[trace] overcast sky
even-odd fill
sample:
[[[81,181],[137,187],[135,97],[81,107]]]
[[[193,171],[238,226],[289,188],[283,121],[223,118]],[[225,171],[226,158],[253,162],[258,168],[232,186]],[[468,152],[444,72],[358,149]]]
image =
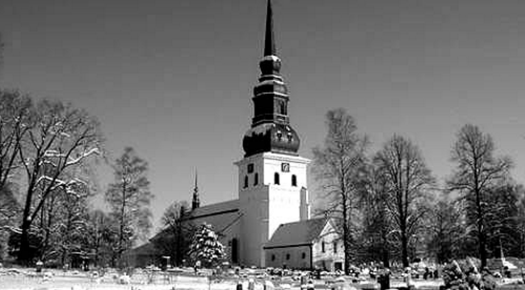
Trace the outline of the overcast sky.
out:
[[[152,206],[156,225],[168,203],[191,198],[194,170],[198,170],[202,204],[237,198],[237,172],[233,162],[242,158],[242,136],[250,126],[252,114],[252,89],[259,75],[258,63],[263,53],[265,0],[152,0],[148,1],[128,0],[45,0],[0,0],[0,29],[5,45],[0,75],[0,87],[17,88],[36,97],[48,97],[68,101],[100,118],[112,158],[118,157],[126,146],[132,146],[150,165],[151,190],[157,196]],[[276,0],[274,4],[274,23],[278,54],[283,61],[282,72],[290,92],[290,118],[302,141],[300,154],[310,158],[312,147],[321,144],[325,134],[324,115],[329,108],[344,107],[357,120],[360,131],[369,135],[373,143],[371,153],[395,133],[409,137],[420,147],[429,166],[441,181],[451,172],[450,151],[457,131],[465,122],[476,124],[494,137],[498,153],[510,155],[517,165],[512,175],[521,182],[525,182],[525,97],[525,0],[460,0],[360,0]],[[112,173],[106,169],[101,171],[100,181],[103,188],[112,180]],[[317,192],[310,176],[310,193]]]

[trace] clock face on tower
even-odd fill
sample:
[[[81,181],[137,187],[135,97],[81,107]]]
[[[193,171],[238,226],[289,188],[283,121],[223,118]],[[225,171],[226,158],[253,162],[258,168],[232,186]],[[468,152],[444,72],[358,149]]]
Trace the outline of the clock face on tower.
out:
[[[284,172],[289,172],[290,170],[290,164],[288,163],[282,163],[281,166],[281,171]]]

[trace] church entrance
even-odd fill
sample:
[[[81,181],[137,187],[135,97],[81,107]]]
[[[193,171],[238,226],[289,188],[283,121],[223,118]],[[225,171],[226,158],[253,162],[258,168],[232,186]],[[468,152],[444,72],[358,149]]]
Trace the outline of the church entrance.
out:
[[[232,263],[237,264],[238,264],[238,243],[237,238],[233,238],[231,241],[231,259]]]
[[[343,269],[343,263],[341,262],[335,262],[334,265],[334,270],[337,271],[339,270],[340,271],[344,270]]]

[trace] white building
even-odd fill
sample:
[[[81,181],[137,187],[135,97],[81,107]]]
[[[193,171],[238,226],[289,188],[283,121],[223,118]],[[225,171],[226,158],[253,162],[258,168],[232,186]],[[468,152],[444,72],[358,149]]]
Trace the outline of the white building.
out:
[[[261,76],[253,91],[254,114],[250,128],[245,134],[243,140],[244,158],[234,163],[238,168],[238,199],[201,207],[196,183],[192,203],[192,210],[188,219],[194,224],[209,223],[219,235],[222,243],[228,248],[228,257],[233,264],[264,267],[268,265],[283,266],[286,262],[279,265],[272,255],[283,254],[283,246],[291,252],[295,246],[303,247],[304,245],[287,244],[283,245],[279,244],[286,235],[295,235],[297,229],[307,229],[318,222],[310,221],[310,207],[308,197],[307,175],[309,160],[298,155],[300,139],[290,123],[287,109],[289,100],[286,85],[280,73],[281,61],[276,53],[273,28],[272,5],[268,0],[264,54],[260,62]],[[288,267],[301,268],[308,268],[318,264],[319,259],[327,260],[320,252],[309,250],[308,263],[302,263],[306,256],[296,263],[289,263]],[[322,236],[328,236],[326,227],[331,229],[331,223],[325,222],[315,237],[309,236],[310,241],[321,242]],[[321,268],[332,270],[341,262],[341,258],[335,258],[330,265],[323,264]],[[265,250],[267,244],[279,228],[279,240],[274,242]]]

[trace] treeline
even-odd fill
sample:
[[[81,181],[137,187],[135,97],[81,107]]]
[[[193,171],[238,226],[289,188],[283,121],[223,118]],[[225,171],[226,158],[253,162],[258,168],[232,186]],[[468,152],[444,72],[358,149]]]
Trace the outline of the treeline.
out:
[[[107,161],[107,153],[104,149],[104,141],[98,120],[85,111],[59,101],[46,99],[36,100],[17,91],[1,90],[0,95],[0,261],[14,262],[25,265],[33,264],[37,260],[42,260],[49,266],[62,266],[68,264],[77,267],[88,260],[100,265],[117,265],[122,255],[139,238],[146,236],[151,225],[149,203],[152,196],[146,174],[148,169],[147,163],[137,155],[132,148],[125,148],[124,153],[113,162]],[[109,162],[114,169],[115,180],[103,194],[95,178],[96,165],[101,162]],[[108,212],[95,209],[91,204],[93,197],[102,193],[109,208]]]
[[[479,258],[484,267],[488,258],[505,256],[524,257],[525,206],[523,186],[511,178],[510,171],[514,164],[509,157],[494,155],[495,146],[492,137],[474,125],[468,124],[459,129],[449,157],[455,168],[440,185],[426,164],[422,152],[412,140],[397,134],[385,142],[377,152],[369,152],[370,140],[363,134],[358,133],[355,120],[343,109],[328,111],[326,116],[327,134],[323,145],[313,149],[314,158],[313,171],[319,185],[320,198],[324,201],[317,213],[335,217],[343,241],[346,257],[346,270],[354,263],[380,262],[387,267],[396,262],[405,266],[418,259],[428,259],[439,263],[468,256]]]

